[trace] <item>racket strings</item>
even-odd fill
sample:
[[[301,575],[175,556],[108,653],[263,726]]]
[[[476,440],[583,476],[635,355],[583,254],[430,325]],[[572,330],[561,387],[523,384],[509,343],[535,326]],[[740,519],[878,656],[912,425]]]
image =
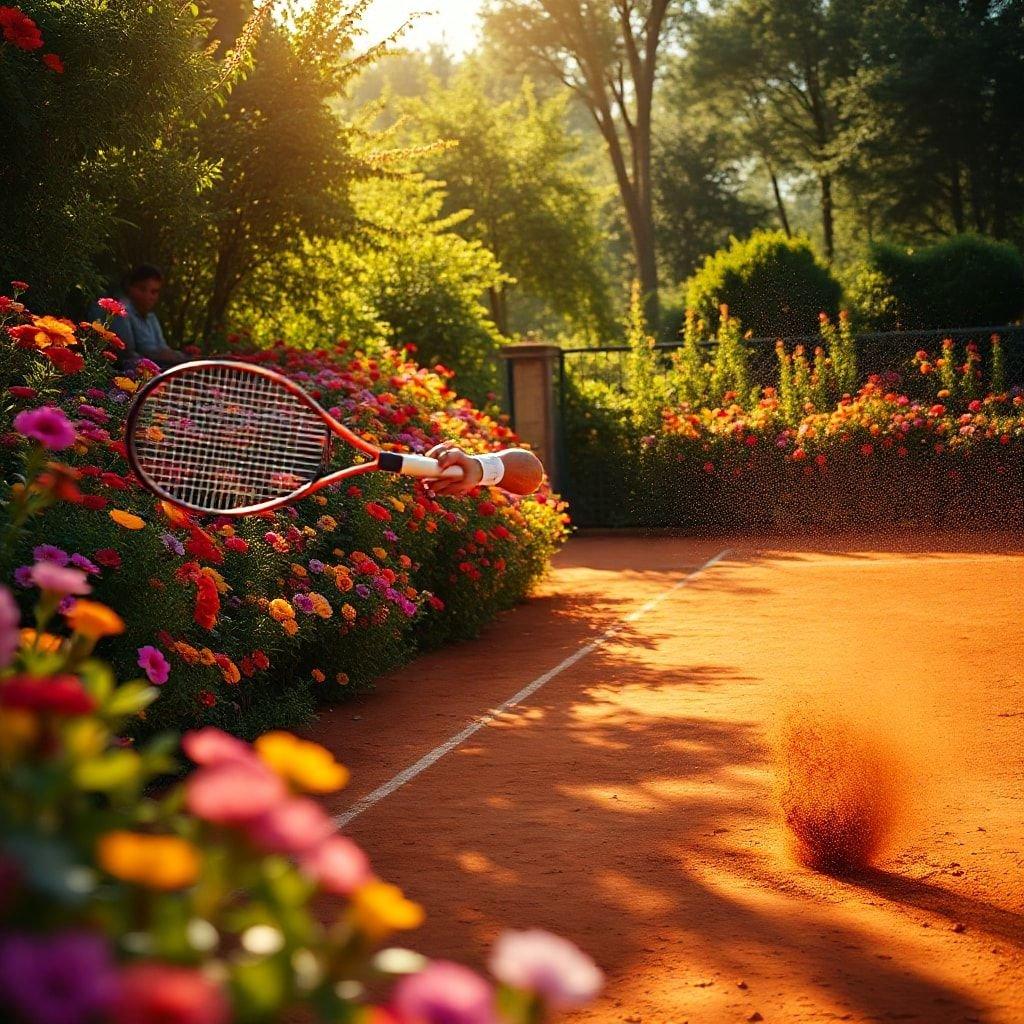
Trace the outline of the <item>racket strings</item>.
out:
[[[139,467],[162,492],[186,505],[210,511],[225,511],[256,506],[288,496],[319,477],[331,437],[320,417],[277,382],[239,367],[217,366],[172,377],[144,398],[132,439]]]

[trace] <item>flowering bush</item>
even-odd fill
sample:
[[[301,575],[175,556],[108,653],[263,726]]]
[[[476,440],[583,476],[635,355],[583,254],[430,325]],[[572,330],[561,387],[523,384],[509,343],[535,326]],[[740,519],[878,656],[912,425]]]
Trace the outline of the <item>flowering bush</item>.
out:
[[[131,720],[157,704],[160,691],[142,679],[122,683],[93,653],[99,640],[123,631],[126,623],[108,606],[91,600],[87,558],[63,566],[49,547],[38,552],[27,577],[39,591],[32,628],[23,628],[11,590],[0,584],[0,999],[3,1019],[22,1024],[211,1024],[274,1020],[303,1007],[306,1019],[373,1024],[533,1024],[548,1011],[583,1005],[602,985],[599,969],[572,945],[544,932],[507,933],[500,939],[490,965],[496,984],[455,963],[431,962],[407,949],[382,948],[391,936],[419,926],[424,909],[375,874],[365,853],[337,829],[314,798],[343,788],[349,774],[326,749],[284,732],[265,733],[251,746],[213,727],[190,731],[179,745],[195,769],[175,786],[157,785],[178,767],[178,736],[168,733],[134,745],[120,738]],[[167,674],[166,659],[152,646],[140,653],[140,666],[154,684]],[[23,521],[40,492],[31,473],[14,503]]]
[[[318,700],[336,699],[410,657],[415,647],[473,635],[498,611],[520,600],[544,571],[567,526],[563,505],[546,490],[526,500],[485,488],[464,500],[434,499],[409,481],[375,474],[323,493],[296,507],[236,522],[215,518],[201,521],[153,498],[139,487],[126,463],[122,424],[133,393],[158,367],[145,361],[131,374],[111,370],[119,341],[106,322],[79,324],[29,313],[16,290],[13,298],[0,298],[0,347],[7,428],[0,451],[5,480],[16,480],[27,456],[32,484],[15,484],[6,507],[9,521],[27,527],[4,567],[27,602],[34,590],[33,565],[43,562],[83,572],[94,597],[122,611],[126,630],[106,641],[105,652],[121,677],[141,667],[165,693],[134,731],[210,723],[247,736],[303,721]],[[456,437],[468,450],[484,451],[515,442],[511,429],[455,396],[445,372],[427,372],[394,350],[372,357],[340,345],[330,350],[297,351],[281,346],[247,357],[282,370],[363,434],[401,451],[424,452],[441,438]],[[48,452],[59,452],[62,461],[47,464]]]
[[[1024,512],[1024,392],[1005,388],[1002,346],[994,336],[984,371],[978,345],[970,342],[960,350],[948,339],[937,353],[918,351],[900,373],[874,374],[859,388],[855,346],[847,318],[821,320],[822,341],[813,354],[779,345],[777,384],[754,387],[738,323],[724,309],[714,359],[710,365],[695,341],[699,331],[691,316],[684,345],[667,370],[656,365],[652,348],[634,343],[631,360],[647,364],[643,373],[633,369],[624,396],[590,388],[570,396],[569,442],[574,451],[600,450],[601,461],[625,468],[616,505],[617,523],[721,529],[763,529],[910,522],[953,525],[990,524]],[[574,510],[577,522],[601,522],[605,509],[578,504]],[[601,471],[584,457],[572,460],[580,477]],[[646,430],[638,432],[635,410],[653,408],[658,416],[645,415]]]

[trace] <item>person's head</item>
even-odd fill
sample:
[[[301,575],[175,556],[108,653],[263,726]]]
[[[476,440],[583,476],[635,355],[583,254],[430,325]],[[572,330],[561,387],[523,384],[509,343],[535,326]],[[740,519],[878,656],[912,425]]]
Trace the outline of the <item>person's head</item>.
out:
[[[127,295],[137,312],[143,316],[148,315],[157,305],[164,279],[163,274],[157,267],[147,264],[141,264],[133,269],[127,278],[125,284]]]

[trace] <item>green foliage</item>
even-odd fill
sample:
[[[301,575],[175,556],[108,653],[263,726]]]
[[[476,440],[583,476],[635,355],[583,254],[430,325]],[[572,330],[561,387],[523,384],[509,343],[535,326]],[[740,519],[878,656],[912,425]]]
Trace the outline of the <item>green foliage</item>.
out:
[[[787,238],[783,232],[756,232],[745,240],[732,239],[729,247],[709,257],[687,283],[687,305],[710,323],[717,323],[719,309],[723,306],[755,336],[764,337],[801,335],[815,331],[822,311],[833,317],[837,312],[841,296],[840,285],[825,266],[817,261],[809,241],[802,238]]]
[[[641,434],[657,430],[660,425],[661,413],[667,402],[666,377],[658,360],[655,338],[648,334],[639,282],[635,282],[632,289],[630,307],[626,325],[626,341],[629,351],[626,366],[625,385],[634,429]]]
[[[506,335],[523,322],[515,316],[515,297],[520,290],[542,301],[552,314],[571,329],[599,336],[610,331],[613,323],[603,260],[604,244],[599,215],[603,197],[581,160],[579,137],[567,129],[569,97],[565,92],[541,101],[527,78],[510,98],[491,96],[483,67],[472,64],[461,70],[447,86],[435,81],[424,97],[407,107],[415,128],[414,139],[427,146],[442,139],[454,145],[435,146],[423,159],[428,175],[446,183],[446,212],[470,211],[458,232],[487,246],[513,280],[490,292],[491,316]]]
[[[412,346],[423,365],[443,365],[456,371],[459,390],[482,402],[498,385],[497,350],[502,340],[480,300],[488,291],[501,288],[507,279],[494,256],[483,245],[456,233],[468,214],[443,215],[444,190],[436,183],[410,177],[367,181],[352,188],[354,211],[364,226],[365,238],[324,242],[306,241],[298,255],[286,257],[255,275],[235,310],[239,323],[250,325],[254,342],[264,346],[279,338],[296,347],[311,347],[317,338],[348,339],[372,350],[385,341],[397,347]]]
[[[947,328],[1009,323],[1019,318],[1024,310],[1024,260],[1012,244],[974,235],[960,235],[935,245],[916,250],[905,250],[893,245],[876,244],[869,253],[870,266],[879,280],[885,282],[885,294],[892,299],[873,311],[872,324],[881,329],[908,329]]]
[[[748,350],[745,344],[739,319],[732,315],[727,307],[722,305],[716,339],[715,356],[710,381],[708,400],[711,405],[730,404],[746,405],[751,395],[751,379]]]
[[[101,283],[100,265],[114,243],[117,219],[128,217],[138,183],[159,180],[170,193],[168,209],[186,205],[212,173],[212,166],[178,135],[214,97],[219,69],[204,45],[206,26],[181,0],[154,0],[147,4],[106,3],[99,0],[25,0],[19,6],[40,25],[46,49],[59,55],[65,66],[63,75],[45,69],[36,55],[0,44],[0,118],[4,156],[0,167],[0,280],[31,280],[38,300],[46,306],[64,307],[73,291],[82,299],[95,297]]]

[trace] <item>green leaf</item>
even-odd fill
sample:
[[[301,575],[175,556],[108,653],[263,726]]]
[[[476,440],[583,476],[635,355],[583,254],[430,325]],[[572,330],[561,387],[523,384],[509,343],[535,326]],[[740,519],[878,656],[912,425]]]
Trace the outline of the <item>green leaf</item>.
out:
[[[158,690],[141,681],[135,681],[124,684],[117,689],[103,707],[104,714],[110,717],[124,717],[136,715],[150,705],[158,697]]]
[[[106,664],[93,660],[82,663],[78,670],[81,679],[87,690],[96,700],[101,705],[107,701],[114,689],[116,681],[111,670]]]
[[[142,760],[134,750],[113,750],[100,757],[83,762],[75,767],[73,774],[75,784],[80,788],[87,791],[108,791],[122,788],[137,782],[141,778]]]
[[[291,972],[286,957],[279,955],[271,958],[238,962],[232,969],[231,980],[240,1017],[244,1019],[248,1018],[268,1016],[281,1007],[287,1000],[290,986]]]

